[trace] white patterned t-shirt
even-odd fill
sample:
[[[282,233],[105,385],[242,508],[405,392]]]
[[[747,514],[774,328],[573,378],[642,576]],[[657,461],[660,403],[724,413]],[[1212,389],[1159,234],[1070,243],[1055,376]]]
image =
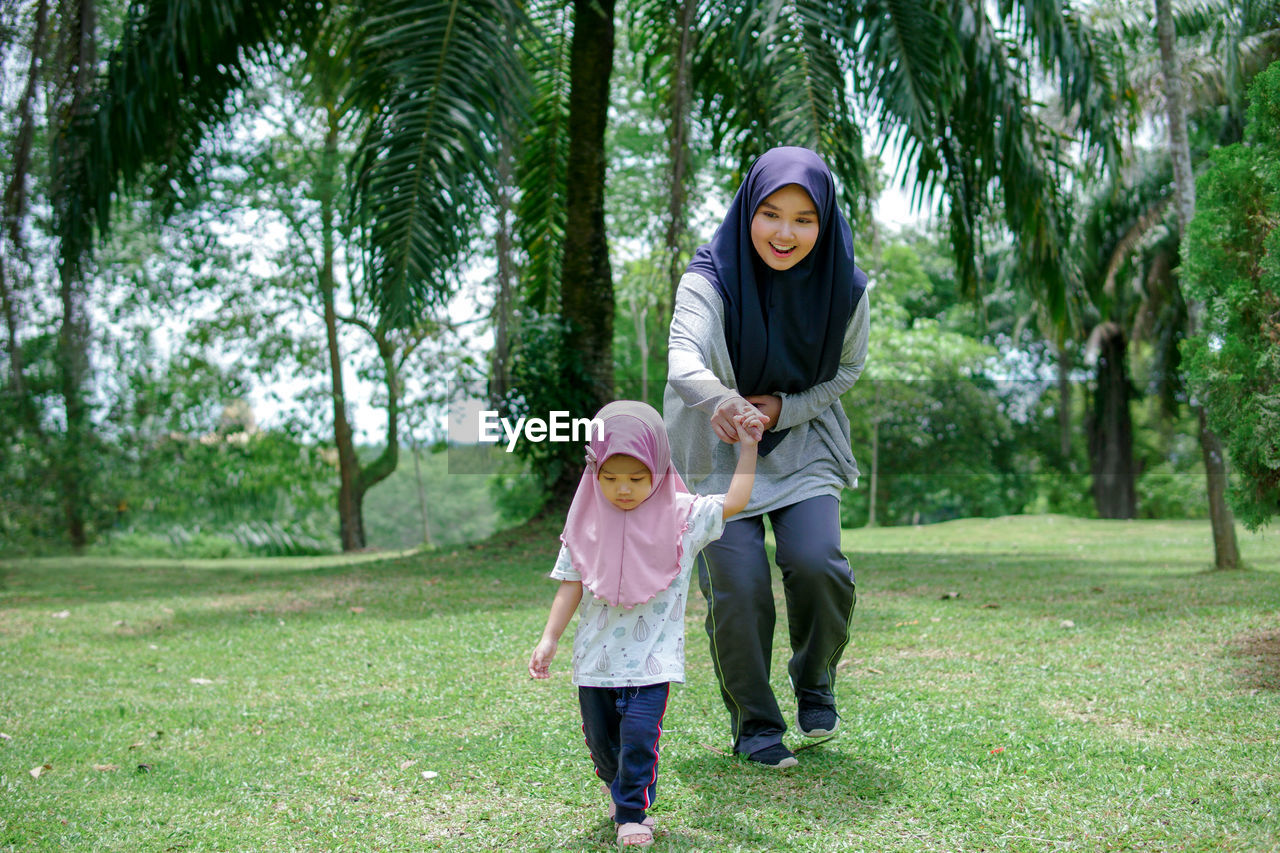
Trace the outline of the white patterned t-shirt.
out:
[[[647,602],[632,608],[612,607],[585,589],[578,611],[578,622],[573,645],[573,683],[580,686],[601,687],[639,686],[684,681],[684,621],[689,585],[695,558],[704,547],[721,536],[724,528],[723,509],[724,495],[695,495],[683,537],[679,574],[670,585]],[[550,577],[564,581],[581,581],[581,576],[573,566],[567,546],[563,544]]]

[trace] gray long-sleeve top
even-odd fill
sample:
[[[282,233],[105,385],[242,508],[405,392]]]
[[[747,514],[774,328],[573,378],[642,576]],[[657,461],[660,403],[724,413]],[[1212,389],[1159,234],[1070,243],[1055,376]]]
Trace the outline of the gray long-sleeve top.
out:
[[[669,334],[668,381],[664,391],[664,416],[676,468],[691,491],[702,494],[726,493],[736,465],[737,449],[716,437],[709,420],[726,397],[738,394],[724,331],[723,301],[709,282],[697,273],[685,273],[679,284]],[[849,423],[838,399],[854,385],[864,366],[869,335],[868,290],[857,304],[846,330],[839,366],[833,378],[794,395],[778,393],[783,405],[775,429],[791,428],[789,434],[769,454],[759,459],[755,484],[744,516],[757,515],[821,495],[839,496],[843,486],[856,486],[859,471],[851,449]]]

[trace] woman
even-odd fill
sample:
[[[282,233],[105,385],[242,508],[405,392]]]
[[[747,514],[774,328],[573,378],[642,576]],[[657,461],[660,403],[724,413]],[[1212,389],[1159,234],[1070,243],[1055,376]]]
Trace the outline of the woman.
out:
[[[855,599],[853,575],[840,547],[839,496],[844,487],[856,485],[858,470],[850,448],[849,426],[839,400],[862,372],[869,330],[865,274],[855,266],[851,229],[836,205],[832,174],[816,152],[787,146],[768,151],[753,164],[710,243],[700,246],[679,285],[669,335],[669,369],[663,409],[676,467],[694,493],[724,493],[736,462],[734,416],[755,409],[766,419],[754,492],[745,512],[727,524],[723,538],[707,547],[699,558],[699,581],[710,608],[706,625],[717,677],[731,721],[735,751],[762,765],[784,769],[798,762],[781,741],[786,725],[769,681],[775,613],[762,521],[769,516],[785,591],[792,653],[788,669],[797,701],[797,725],[804,736],[819,737],[834,734],[839,721],[833,689],[836,666],[844,649]]]

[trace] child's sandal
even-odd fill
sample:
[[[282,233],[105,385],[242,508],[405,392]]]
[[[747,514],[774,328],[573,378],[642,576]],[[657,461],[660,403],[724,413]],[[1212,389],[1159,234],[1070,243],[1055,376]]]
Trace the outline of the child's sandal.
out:
[[[647,847],[653,844],[652,829],[648,826],[638,823],[626,823],[618,825],[617,834],[617,843],[620,848],[635,847]]]

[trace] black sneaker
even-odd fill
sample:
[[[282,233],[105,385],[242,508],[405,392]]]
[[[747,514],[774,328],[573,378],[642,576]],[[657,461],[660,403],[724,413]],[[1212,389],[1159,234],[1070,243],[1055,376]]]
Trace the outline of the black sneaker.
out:
[[[780,742],[753,752],[748,756],[748,760],[759,765],[775,769],[783,769],[793,767],[799,763],[794,754]]]
[[[831,736],[837,731],[839,724],[839,716],[834,706],[803,701],[799,701],[797,713],[797,724],[801,734],[812,738]]]

